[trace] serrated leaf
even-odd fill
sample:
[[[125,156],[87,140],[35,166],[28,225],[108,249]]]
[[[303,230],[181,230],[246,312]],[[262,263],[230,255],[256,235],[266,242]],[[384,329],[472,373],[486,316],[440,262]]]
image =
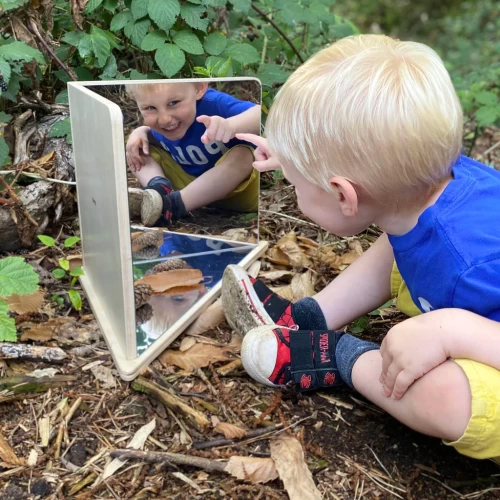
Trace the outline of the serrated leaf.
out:
[[[74,308],[79,311],[82,307],[82,300],[81,296],[79,292],[75,290],[69,290],[68,293],[71,302]]]
[[[110,30],[114,32],[116,32],[120,30],[126,26],[132,19],[132,15],[130,11],[124,11],[126,12],[121,12],[115,15],[111,21],[110,26]]]
[[[0,111],[0,123],[9,123],[12,118],[12,115],[6,113],[2,111]]]
[[[254,63],[260,61],[260,56],[258,52],[254,47],[247,43],[235,43],[226,48],[225,54],[232,59],[244,65]]]
[[[114,13],[118,6],[118,0],[104,0],[104,2],[103,7],[107,10],[112,13]]]
[[[73,236],[66,238],[63,243],[66,248],[69,248],[73,246],[80,241],[81,241],[81,238],[77,236]]]
[[[490,107],[498,105],[499,101],[499,100],[498,96],[494,93],[489,91],[483,91],[478,93],[474,96],[476,101],[484,106],[486,106]]]
[[[165,32],[161,30],[154,30],[146,35],[144,39],[141,44],[141,49],[146,51],[150,51],[155,50],[161,47],[168,39],[168,38]]]
[[[6,60],[16,61],[20,61],[20,60],[28,62],[35,60],[42,64],[46,62],[42,54],[39,50],[34,48],[23,42],[17,41],[4,45],[0,46],[0,57]]]
[[[191,54],[198,55],[203,54],[204,50],[202,45],[196,35],[189,30],[184,30],[177,33],[173,38],[173,42],[180,48],[186,52]]]
[[[169,43],[164,45],[155,52],[155,60],[162,72],[169,78],[176,74],[183,66],[185,62],[185,54],[180,48],[173,44]]]
[[[69,90],[65,89],[64,90],[57,94],[55,100],[56,103],[59,104],[69,104],[68,91]]]
[[[145,19],[135,22],[132,19],[125,27],[124,32],[127,37],[132,41],[132,43],[138,47],[140,47],[142,41],[148,32],[151,23],[149,19]]]
[[[142,18],[148,14],[148,0],[132,0],[132,2],[130,8],[132,14],[132,18],[135,20]]]
[[[204,47],[207,53],[216,56],[220,54],[226,47],[227,41],[226,37],[221,33],[210,33],[206,38],[204,42]]]
[[[6,297],[14,293],[20,295],[34,293],[38,288],[39,279],[38,275],[30,265],[25,262],[23,258],[19,257],[8,257],[0,260],[0,296]]]
[[[91,28],[91,34],[93,34],[101,36],[108,41],[109,44],[111,48],[111,50],[117,48],[115,49],[120,49],[122,48],[117,37],[110,32],[111,31],[104,30],[95,25],[94,24]]]
[[[111,47],[107,38],[99,33],[92,33],[85,36],[80,42],[78,48],[81,57],[85,58],[93,54],[97,60],[96,66],[100,67],[104,66],[111,52]]]
[[[15,322],[14,318],[10,318],[7,313],[8,309],[7,302],[0,300],[0,342],[16,342],[17,338]]]
[[[19,75],[14,72],[11,76],[8,86],[8,90],[6,92],[2,91],[1,94],[2,98],[7,99],[13,102],[17,102],[17,96],[19,92],[20,88],[20,81],[21,79]]]
[[[4,82],[8,83],[10,81],[11,73],[11,69],[10,65],[5,59],[1,58],[0,59],[0,72],[1,72],[3,76]]]
[[[232,5],[233,5],[234,9],[240,11],[244,13],[248,12],[251,6],[251,0],[229,0]]]
[[[30,0],[3,0],[0,5],[1,5],[2,10],[5,12],[18,8],[26,4]]]
[[[66,137],[68,144],[71,144],[71,124],[69,118],[65,118],[67,119],[60,120],[53,125],[48,133],[48,137],[51,138]]]
[[[491,107],[483,106],[476,111],[475,115],[477,123],[480,127],[491,125],[500,117],[500,107]]]
[[[69,31],[71,32],[66,32],[62,38],[63,41],[68,44],[77,47],[82,39],[86,36],[86,33],[82,31]]]
[[[206,12],[206,8],[203,6],[185,4],[181,6],[180,15],[191,28],[197,29],[205,32],[207,29],[209,21],[205,18],[201,19],[201,15]]]
[[[9,147],[5,140],[3,136],[0,136],[0,166],[2,166],[6,164],[8,159],[9,159]]]
[[[103,80],[107,80],[111,79],[115,77],[118,69],[117,66],[117,62],[115,57],[112,53],[108,58],[108,59],[99,78]]]
[[[271,86],[276,83],[284,83],[290,74],[290,72],[282,69],[281,67],[275,64],[263,64],[258,68],[257,76],[261,81],[264,85]]]
[[[149,0],[147,11],[150,17],[157,25],[160,28],[167,32],[171,29],[180,13],[180,5],[178,0]]]
[[[84,13],[88,14],[92,12],[98,8],[103,2],[103,0],[89,0],[85,7],[84,12]]]
[[[227,0],[202,0],[203,5],[209,6],[212,7],[223,7],[227,4]]]
[[[130,80],[145,80],[149,77],[148,76],[144,74],[139,72],[136,70],[132,69],[129,74]]]

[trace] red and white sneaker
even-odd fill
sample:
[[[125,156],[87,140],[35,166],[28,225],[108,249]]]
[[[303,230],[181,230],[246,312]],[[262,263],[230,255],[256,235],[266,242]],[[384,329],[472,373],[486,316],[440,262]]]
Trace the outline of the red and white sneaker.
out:
[[[291,380],[295,382],[298,391],[305,391],[336,386],[342,383],[337,367],[335,352],[338,341],[344,333],[330,330],[300,331],[274,325],[265,325],[253,329],[245,335],[241,349],[241,357],[243,366],[249,375],[255,380],[267,386],[275,387],[283,385]]]
[[[293,315],[293,304],[272,291],[261,281],[250,277],[241,266],[233,265],[228,265],[225,270],[223,277],[221,294],[223,307],[229,326],[244,335],[251,329],[264,325],[276,325],[294,329],[298,327]]]

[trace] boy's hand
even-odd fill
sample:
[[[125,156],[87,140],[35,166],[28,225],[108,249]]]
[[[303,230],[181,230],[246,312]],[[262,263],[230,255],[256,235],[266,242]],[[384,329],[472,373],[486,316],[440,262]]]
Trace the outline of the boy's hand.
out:
[[[446,350],[445,343],[442,333],[440,311],[438,310],[407,319],[390,330],[381,345],[381,353],[383,360],[380,381],[384,386],[384,394],[388,397],[392,396],[396,399],[401,399],[412,383],[448,359],[449,355]]]
[[[196,118],[197,121],[204,124],[207,129],[201,138],[201,141],[204,145],[214,141],[221,141],[225,144],[235,137],[235,131],[230,120],[217,116],[212,116],[202,115]]]
[[[132,171],[138,171],[145,165],[142,155],[149,155],[149,146],[148,135],[149,127],[141,126],[134,130],[130,135],[126,145],[126,158],[129,166]]]
[[[273,155],[269,149],[267,139],[254,134],[239,133],[235,136],[240,140],[252,143],[258,147],[254,152],[255,162],[253,162],[253,167],[257,170],[261,172],[273,170],[281,170],[282,167],[278,159]]]

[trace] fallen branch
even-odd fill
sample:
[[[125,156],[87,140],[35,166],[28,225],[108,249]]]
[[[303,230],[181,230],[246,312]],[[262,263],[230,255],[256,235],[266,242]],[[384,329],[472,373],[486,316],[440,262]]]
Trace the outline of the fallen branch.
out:
[[[8,391],[14,394],[18,394],[44,392],[49,389],[63,386],[64,385],[75,381],[78,377],[70,375],[56,375],[52,377],[43,377],[39,378],[27,376],[18,375],[5,378],[0,378],[0,391]]]
[[[67,356],[63,350],[57,347],[51,347],[37,346],[25,344],[19,344],[3,342],[0,345],[0,359],[14,359],[39,360],[51,363],[61,363]]]
[[[129,450],[114,450],[109,453],[112,458],[141,460],[152,463],[160,463],[169,462],[174,464],[192,466],[206,470],[210,472],[219,471],[225,471],[228,462],[222,462],[211,460],[204,458],[173,453]]]
[[[132,388],[137,391],[145,393],[154,397],[172,409],[177,409],[182,411],[187,416],[193,420],[196,424],[202,428],[207,428],[210,424],[209,420],[201,413],[195,410],[182,401],[179,397],[171,394],[155,383],[148,380],[143,377],[138,377],[132,384]]]

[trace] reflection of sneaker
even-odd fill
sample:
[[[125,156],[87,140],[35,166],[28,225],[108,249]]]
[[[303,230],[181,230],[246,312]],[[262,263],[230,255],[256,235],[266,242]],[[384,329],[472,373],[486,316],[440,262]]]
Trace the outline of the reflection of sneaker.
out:
[[[303,391],[335,386],[343,384],[338,371],[335,355],[337,343],[344,333],[330,330],[319,330],[313,331],[295,330],[275,325],[265,325],[252,330],[244,337],[241,349],[241,358],[244,368],[253,379],[265,385],[273,387],[283,385],[290,381],[295,382],[298,391]]]
[[[251,277],[240,267],[236,265],[228,265],[223,275],[222,292],[222,304],[228,322],[231,327],[244,335],[253,328],[264,325],[276,325],[291,328],[298,328],[293,315],[293,304],[270,290],[264,283]]]

